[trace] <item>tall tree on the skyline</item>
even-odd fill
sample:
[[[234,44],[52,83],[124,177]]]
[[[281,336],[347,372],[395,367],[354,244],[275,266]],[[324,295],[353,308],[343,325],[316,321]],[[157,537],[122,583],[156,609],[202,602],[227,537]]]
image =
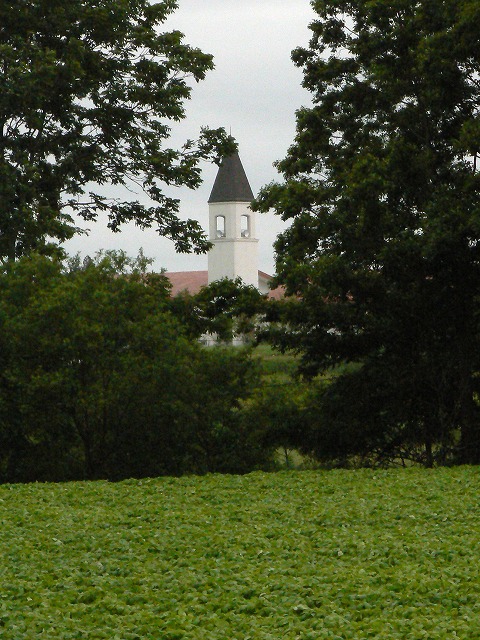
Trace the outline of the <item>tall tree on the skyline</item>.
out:
[[[200,226],[194,220],[181,221],[178,216],[178,201],[165,195],[163,185],[185,185],[194,189],[200,182],[199,160],[219,158],[231,144],[224,130],[203,130],[197,142],[187,141],[179,151],[164,146],[170,134],[169,123],[181,120],[185,115],[183,104],[190,94],[190,79],[200,81],[213,66],[212,57],[186,44],[178,31],[162,32],[160,27],[177,6],[176,0],[100,0],[94,3],[87,0],[0,0],[0,259],[14,259],[35,249],[46,251],[78,232],[72,214],[77,213],[82,220],[93,221],[103,212],[112,230],[117,231],[126,221],[133,221],[142,228],[155,227],[160,234],[173,238],[178,251],[202,251],[208,246]],[[125,200],[111,200],[104,195],[106,185],[122,186],[139,191],[147,197],[143,199],[134,194]]]
[[[342,362],[357,364],[326,387],[320,407],[318,450],[323,455],[345,449],[346,453],[398,451],[406,443],[424,447],[424,460],[428,465],[452,452],[459,462],[480,463],[479,371],[480,229],[480,179],[476,160],[480,144],[480,50],[478,46],[480,7],[476,0],[317,0],[312,3],[317,14],[309,47],[293,52],[294,62],[304,70],[304,86],[312,92],[314,106],[298,110],[296,138],[285,159],[278,164],[286,182],[264,187],[257,205],[263,211],[272,207],[291,225],[276,242],[278,280],[302,301],[290,307],[287,328],[279,342],[302,353],[303,370],[312,376]]]

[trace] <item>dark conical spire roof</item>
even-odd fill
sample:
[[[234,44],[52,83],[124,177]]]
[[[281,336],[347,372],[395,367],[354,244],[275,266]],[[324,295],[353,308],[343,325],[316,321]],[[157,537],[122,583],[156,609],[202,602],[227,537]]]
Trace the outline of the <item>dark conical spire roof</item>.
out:
[[[233,202],[250,202],[255,199],[237,151],[233,155],[224,158],[221,162],[208,203]]]

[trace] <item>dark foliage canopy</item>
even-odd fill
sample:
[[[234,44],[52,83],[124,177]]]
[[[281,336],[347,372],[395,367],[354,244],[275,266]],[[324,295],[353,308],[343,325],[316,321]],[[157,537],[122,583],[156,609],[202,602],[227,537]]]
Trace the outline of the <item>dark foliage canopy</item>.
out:
[[[241,336],[247,341],[253,342],[256,338],[260,321],[265,317],[270,305],[267,297],[259,292],[257,288],[252,285],[245,285],[239,277],[234,280],[225,278],[202,287],[197,294],[181,293],[172,299],[171,306],[177,318],[181,320],[184,330],[193,338],[200,338],[205,334],[216,335],[219,341],[230,342],[234,336]]]
[[[107,252],[83,264],[75,259],[68,264],[35,254],[10,263],[0,274],[0,482],[12,482],[107,478],[115,481],[121,478],[213,472],[244,473],[269,464],[272,448],[262,447],[255,426],[242,421],[242,405],[259,382],[258,367],[246,349],[203,348],[196,338],[190,338],[177,318],[165,275],[148,273],[143,255],[133,261],[120,252]]]
[[[161,32],[161,25],[177,6],[176,0],[97,0],[0,0],[0,259],[15,259],[34,250],[45,250],[51,240],[61,242],[79,231],[74,222],[74,212],[87,221],[95,220],[102,211],[108,218],[108,227],[117,232],[123,223],[132,220],[141,227],[156,227],[160,234],[173,238],[179,251],[202,251],[208,246],[199,225],[191,220],[183,221],[178,218],[178,201],[164,194],[164,185],[196,187],[200,182],[199,160],[218,159],[232,145],[223,130],[203,130],[197,142],[187,141],[180,151],[163,146],[170,133],[169,124],[184,118],[184,103],[190,94],[190,80],[200,81],[213,66],[212,57],[184,43],[179,31]],[[142,192],[140,199],[112,200],[106,196],[106,186],[127,187]]]
[[[423,459],[427,464],[452,458],[465,462],[480,463],[480,419],[478,406],[480,258],[480,179],[476,160],[480,145],[480,50],[478,46],[480,6],[476,0],[317,0],[312,3],[317,14],[309,47],[294,51],[293,59],[304,71],[304,85],[312,94],[313,105],[297,111],[297,134],[286,158],[278,164],[286,182],[265,187],[256,205],[263,210],[273,207],[290,225],[276,243],[278,280],[302,301],[287,307],[287,329],[276,336],[278,344],[301,352],[304,372],[312,376],[345,362],[354,363],[325,387],[317,427],[328,430],[328,437],[318,439],[317,451],[337,454],[343,441],[346,453],[387,452],[393,456],[407,443],[423,447]]]

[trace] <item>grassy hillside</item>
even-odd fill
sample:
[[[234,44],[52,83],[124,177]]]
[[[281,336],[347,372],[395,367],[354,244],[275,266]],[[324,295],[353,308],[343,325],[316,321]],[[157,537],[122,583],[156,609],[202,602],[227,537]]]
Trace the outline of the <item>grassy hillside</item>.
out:
[[[253,353],[255,357],[260,360],[265,381],[273,384],[277,383],[290,383],[298,365],[297,357],[289,353],[283,354],[266,344],[261,344],[256,346]]]
[[[0,636],[2,640],[49,639],[256,640],[393,639],[472,639],[480,637],[479,510],[480,477],[478,468],[459,468],[451,470],[351,471],[313,472],[131,481],[114,484],[102,482],[0,487]]]

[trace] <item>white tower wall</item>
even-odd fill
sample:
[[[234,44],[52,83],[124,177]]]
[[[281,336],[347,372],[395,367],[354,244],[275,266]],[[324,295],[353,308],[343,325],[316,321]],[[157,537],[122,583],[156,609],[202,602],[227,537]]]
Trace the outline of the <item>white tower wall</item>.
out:
[[[258,287],[258,239],[256,239],[255,216],[246,202],[218,202],[209,204],[209,236],[213,246],[208,255],[208,283],[225,278],[234,279],[240,277],[244,284],[251,285]],[[224,218],[224,237],[217,237],[217,220],[220,215]],[[248,216],[243,220],[248,220],[248,229],[242,228],[242,216]]]

